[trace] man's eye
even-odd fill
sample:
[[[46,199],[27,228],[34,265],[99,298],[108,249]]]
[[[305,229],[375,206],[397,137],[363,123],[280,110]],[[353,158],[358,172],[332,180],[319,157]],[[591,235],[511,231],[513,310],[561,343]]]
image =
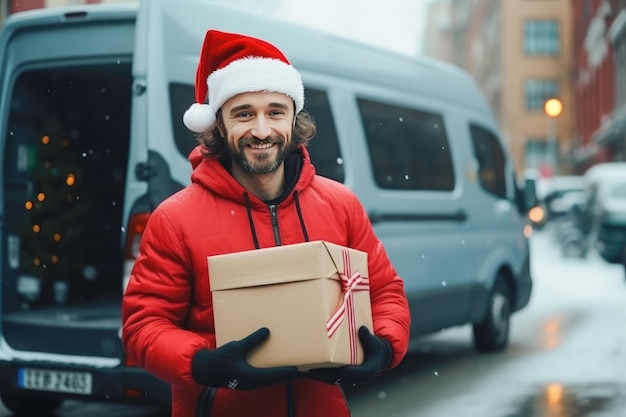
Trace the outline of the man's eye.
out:
[[[236,117],[241,118],[246,118],[251,117],[251,113],[249,112],[241,112],[236,114]]]
[[[275,111],[271,111],[270,114],[272,116],[279,116],[284,114],[284,112],[280,110],[273,110]]]

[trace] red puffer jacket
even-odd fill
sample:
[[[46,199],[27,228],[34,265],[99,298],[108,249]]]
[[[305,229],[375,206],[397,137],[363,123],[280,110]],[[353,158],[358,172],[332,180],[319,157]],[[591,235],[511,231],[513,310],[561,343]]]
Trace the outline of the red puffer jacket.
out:
[[[191,373],[191,361],[196,351],[215,347],[212,301],[206,256],[255,249],[254,235],[260,248],[277,246],[268,206],[241,186],[217,160],[203,158],[198,147],[189,155],[194,169],[189,186],[164,201],[151,215],[141,242],[140,249],[123,301],[123,344],[128,355],[149,372],[172,385],[172,417],[192,417],[196,415],[197,406],[203,387],[195,382]],[[301,148],[302,169],[294,189],[277,207],[281,244],[286,245],[304,242],[307,232],[309,241],[322,240],[368,252],[374,333],[390,342],[393,349],[393,358],[388,368],[396,367],[407,351],[409,335],[409,311],[403,283],[388,258],[382,245],[374,234],[366,213],[354,194],[342,184],[316,175],[306,148]],[[223,417],[228,416],[289,417],[350,416],[341,388],[306,378],[300,378],[289,384],[280,384],[252,391],[218,389],[210,415]]]

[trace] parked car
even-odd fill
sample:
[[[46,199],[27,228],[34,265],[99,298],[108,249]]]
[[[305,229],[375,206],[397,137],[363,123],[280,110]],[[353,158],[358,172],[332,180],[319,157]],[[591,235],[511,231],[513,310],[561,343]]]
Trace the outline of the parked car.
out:
[[[625,264],[626,246],[626,178],[620,178],[616,183],[612,183],[607,187],[607,191],[602,201],[599,202],[600,207],[600,211],[598,223],[598,229],[595,246],[602,258],[608,262]]]
[[[540,229],[549,224],[567,215],[572,209],[572,204],[576,204],[581,198],[584,192],[585,180],[583,176],[575,175],[559,175],[546,178],[539,178],[537,181],[537,195],[538,205],[528,214],[532,224],[536,229]]]
[[[584,256],[591,248],[595,249],[604,260],[611,263],[624,263],[624,248],[626,244],[626,200],[624,195],[626,187],[626,162],[607,162],[592,166],[584,175],[585,184],[583,201],[575,204],[572,211],[573,219],[560,233],[560,240],[564,253],[573,254],[577,252],[580,256]]]

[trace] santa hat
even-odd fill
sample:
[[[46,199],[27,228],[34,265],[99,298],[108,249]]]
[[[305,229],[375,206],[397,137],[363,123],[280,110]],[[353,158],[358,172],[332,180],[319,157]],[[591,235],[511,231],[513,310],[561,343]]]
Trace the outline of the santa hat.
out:
[[[283,93],[293,99],[296,113],[302,110],[304,105],[304,89],[300,75],[279,49],[265,41],[243,35],[210,30],[206,33],[196,73],[195,88],[195,103],[186,111],[183,117],[184,124],[192,131],[200,133],[208,130],[215,126],[217,112],[227,100],[240,93],[262,91]]]

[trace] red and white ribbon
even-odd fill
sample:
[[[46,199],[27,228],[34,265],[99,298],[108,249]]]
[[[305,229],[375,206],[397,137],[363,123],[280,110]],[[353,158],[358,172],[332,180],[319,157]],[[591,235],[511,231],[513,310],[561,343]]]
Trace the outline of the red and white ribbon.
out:
[[[369,279],[361,276],[359,271],[352,273],[351,268],[349,250],[344,248],[342,252],[344,269],[343,273],[339,273],[340,280],[343,288],[343,292],[342,303],[336,311],[326,323],[328,338],[332,337],[333,335],[347,317],[350,345],[350,364],[357,364],[357,329],[354,305],[354,291],[360,291],[369,290]]]

